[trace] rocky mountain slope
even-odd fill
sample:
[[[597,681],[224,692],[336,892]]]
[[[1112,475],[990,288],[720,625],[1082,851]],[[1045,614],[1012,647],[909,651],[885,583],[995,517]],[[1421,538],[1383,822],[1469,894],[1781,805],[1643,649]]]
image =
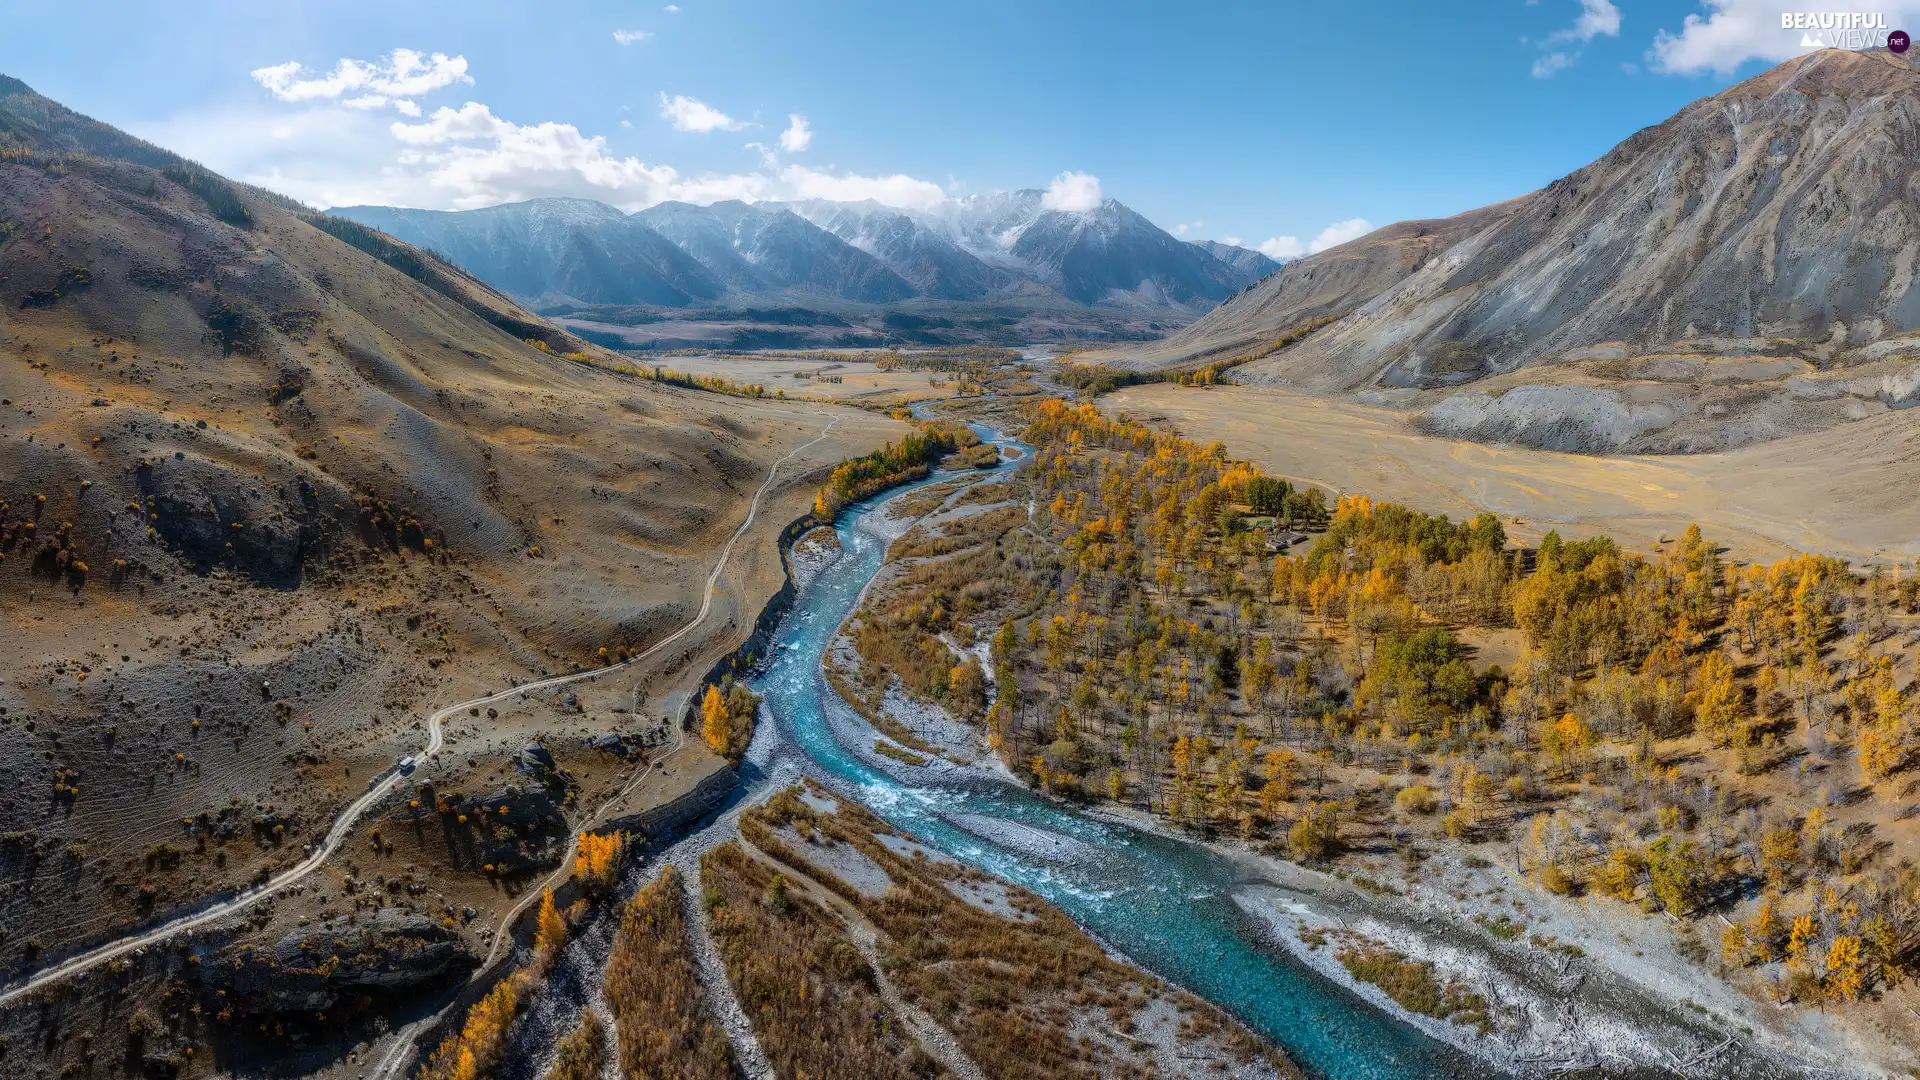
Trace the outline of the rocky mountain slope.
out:
[[[645,647],[692,618],[714,559],[774,461],[799,448],[738,551],[708,621],[610,702],[632,725],[736,644],[781,578],[771,539],[808,506],[821,469],[899,436],[901,424],[852,409],[816,444],[830,413],[680,389],[619,373],[620,359],[563,333],[479,281],[385,235],[239,186],[0,78],[0,779],[0,976],[6,977],[292,863],[346,800],[424,740],[424,707]],[[515,718],[473,717],[441,779],[471,766],[477,794],[506,782],[489,773],[536,732],[589,717],[555,698]],[[487,895],[496,887],[476,866],[456,871],[420,865],[409,882],[445,896]]]
[[[703,207],[679,202],[664,203],[634,215],[634,219],[679,246],[736,289],[757,294],[792,289],[846,300],[883,303],[915,296],[915,289],[873,255],[849,244],[785,208],[771,205],[755,206],[732,199]]]
[[[627,216],[610,207],[569,200],[539,200],[465,212],[430,212],[381,207],[344,207],[331,211],[441,253],[495,286],[542,306],[637,304],[683,307],[720,298],[746,303],[836,301],[883,305],[912,300],[964,303],[1048,303],[1147,311],[1181,323],[1265,276],[1277,265],[1255,251],[1181,242],[1114,199],[1088,211],[1049,210],[1037,189],[958,198],[931,210],[905,211],[874,202],[718,203],[706,207],[670,201]],[[676,248],[694,267],[663,256],[662,244]]]
[[[943,230],[931,228],[906,213],[870,200],[852,203],[810,199],[793,205],[794,211],[849,244],[873,254],[909,282],[918,295],[941,299],[967,301],[980,300],[1011,283],[1009,271],[992,266]]]
[[[1140,368],[1243,361],[1234,378],[1416,407],[1428,431],[1559,449],[1681,451],[1713,449],[1800,432],[1920,401],[1920,291],[1913,287],[1920,223],[1912,198],[1920,181],[1919,75],[1910,61],[1884,53],[1821,49],[1687,106],[1667,122],[1636,133],[1593,164],[1521,198],[1446,220],[1399,224],[1290,265],[1257,288],[1161,343],[1102,357]],[[1281,349],[1287,335],[1337,315],[1338,320]]]
[[[495,207],[462,213],[383,207],[355,207],[340,214],[438,254],[499,289],[534,303],[564,299],[591,304],[654,304],[678,307],[719,297],[727,288],[706,267],[658,234],[604,204],[585,199],[546,199],[517,208]]]
[[[1280,269],[1282,264],[1261,252],[1213,240],[1189,242],[1239,272],[1251,285]]]

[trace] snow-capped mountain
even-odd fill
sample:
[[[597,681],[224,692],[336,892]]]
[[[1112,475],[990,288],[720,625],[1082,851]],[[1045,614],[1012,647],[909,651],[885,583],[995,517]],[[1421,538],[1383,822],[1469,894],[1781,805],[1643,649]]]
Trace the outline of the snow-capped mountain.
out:
[[[586,200],[543,199],[462,213],[351,206],[331,211],[440,252],[506,292],[547,304],[640,304],[686,306],[728,297],[814,298],[883,304],[915,298],[965,302],[1055,298],[1080,305],[1148,309],[1185,321],[1264,276],[1276,265],[1255,252],[1223,245],[1206,246],[1180,241],[1114,199],[1084,212],[1046,208],[1042,192],[1032,189],[955,198],[929,210],[904,210],[872,202],[663,203],[632,215]]]
[[[979,300],[1011,282],[1010,276],[987,263],[944,230],[931,227],[907,213],[872,201],[846,202],[812,200],[790,204],[791,210],[846,242],[884,262],[913,286],[920,295],[951,300]]]
[[[640,212],[631,219],[673,242],[733,288],[751,293],[785,290],[823,295],[844,300],[885,303],[917,296],[917,290],[882,261],[780,205],[726,201],[703,207],[671,201]]]
[[[613,207],[592,200],[553,198],[458,212],[367,206],[336,208],[330,211],[439,253],[495,287],[533,303],[632,304],[682,306],[718,299],[731,287],[683,249]]]

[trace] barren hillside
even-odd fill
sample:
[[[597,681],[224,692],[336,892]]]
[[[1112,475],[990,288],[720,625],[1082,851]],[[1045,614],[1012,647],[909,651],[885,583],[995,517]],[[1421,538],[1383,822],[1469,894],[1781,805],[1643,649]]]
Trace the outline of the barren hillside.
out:
[[[1815,51],[1690,105],[1666,122],[1634,134],[1598,161],[1528,196],[1441,222],[1398,225],[1301,261],[1155,348],[1091,357],[1132,366],[1182,366],[1246,360],[1234,379],[1417,408],[1428,432],[1558,449],[1675,452],[1718,449],[1816,429],[1912,404],[1920,381],[1920,293],[1912,285],[1920,228],[1912,197],[1920,177],[1920,120],[1912,62],[1887,53]],[[1342,316],[1285,348],[1277,343],[1320,317]]]
[[[660,713],[741,637],[781,578],[772,538],[807,507],[823,467],[897,437],[902,425],[867,412],[688,391],[606,369],[618,359],[554,329],[486,287],[414,249],[240,187],[5,81],[0,83],[0,646],[0,834],[0,971],[15,973],[293,861],[368,778],[421,745],[427,707],[643,648],[695,616],[712,562],[776,460],[797,449],[729,567],[711,617],[656,664],[596,690],[473,719],[453,734],[475,795],[515,779],[503,765],[534,734],[597,719],[602,731]],[[617,760],[560,753],[587,784]],[[491,889],[475,858],[464,888]]]

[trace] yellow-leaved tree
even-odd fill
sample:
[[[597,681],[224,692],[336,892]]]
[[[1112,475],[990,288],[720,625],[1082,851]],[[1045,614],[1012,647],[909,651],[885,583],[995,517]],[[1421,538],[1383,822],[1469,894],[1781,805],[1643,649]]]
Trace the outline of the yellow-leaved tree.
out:
[[[501,981],[469,1011],[460,1030],[449,1035],[434,1052],[420,1075],[428,1080],[474,1080],[490,1073],[499,1060],[507,1032],[517,1011],[518,993],[515,978]]]
[[[1735,683],[1733,665],[1722,652],[1715,650],[1708,653],[1702,662],[1697,674],[1696,690],[1691,696],[1694,707],[1696,730],[1716,745],[1725,745],[1731,742],[1739,717],[1741,695]]]
[[[628,836],[622,831],[605,834],[582,833],[578,836],[572,874],[589,890],[599,890],[611,885],[619,864],[619,858]]]
[[[1832,941],[1826,959],[1826,974],[1824,985],[1827,995],[1834,1000],[1848,1002],[1858,998],[1864,984],[1864,980],[1859,937],[1839,934]]]
[[[702,701],[702,738],[714,753],[723,755],[727,752],[730,739],[729,715],[726,702],[717,685],[709,685]]]
[[[549,965],[566,941],[568,928],[555,903],[552,888],[546,888],[543,893],[537,919],[534,949],[537,964]]]

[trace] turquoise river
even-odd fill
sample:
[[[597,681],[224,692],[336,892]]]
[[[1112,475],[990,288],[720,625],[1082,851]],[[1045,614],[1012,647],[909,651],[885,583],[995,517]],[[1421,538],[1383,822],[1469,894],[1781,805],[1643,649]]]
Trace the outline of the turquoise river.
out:
[[[951,855],[1024,886],[1059,906],[1114,951],[1228,1009],[1278,1044],[1309,1072],[1332,1079],[1486,1076],[1487,1071],[1289,959],[1233,901],[1237,869],[1206,847],[1074,811],[979,770],[888,767],[847,747],[858,744],[859,722],[825,682],[821,660],[882,563],[891,525],[883,509],[888,500],[951,475],[931,478],[848,508],[836,522],[842,555],[805,587],[775,632],[770,661],[752,683],[765,697],[776,728],[757,737],[745,767],[750,780],[810,774]],[[983,427],[975,427],[986,438],[1027,455],[1032,450]],[[980,482],[1000,482],[1015,465],[981,475]]]

